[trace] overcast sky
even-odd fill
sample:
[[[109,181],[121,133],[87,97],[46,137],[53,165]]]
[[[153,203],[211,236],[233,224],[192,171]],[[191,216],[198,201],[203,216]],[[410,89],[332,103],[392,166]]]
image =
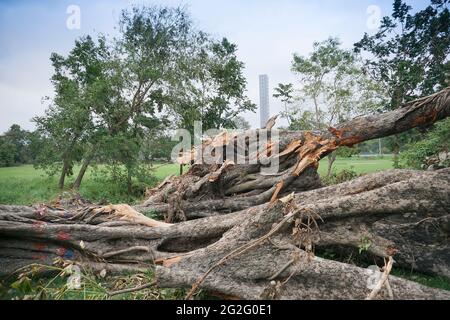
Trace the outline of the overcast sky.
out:
[[[70,1],[10,1],[0,0],[0,132],[7,130],[11,124],[16,123],[27,129],[34,129],[31,117],[43,114],[45,107],[40,103],[43,96],[52,96],[53,90],[50,81],[52,70],[49,58],[52,52],[67,54],[77,37],[87,34],[103,33],[114,34],[120,11],[134,4],[159,4],[175,6],[186,5],[197,27],[217,38],[226,37],[238,45],[238,58],[245,63],[245,73],[248,83],[248,95],[252,101],[259,104],[258,74],[267,74],[269,78],[270,96],[278,83],[297,82],[290,69],[293,52],[306,55],[310,52],[313,42],[324,40],[330,36],[338,36],[348,49],[363,36],[364,32],[372,33],[376,31],[372,22],[378,10],[383,16],[391,13],[392,0],[276,0],[206,0],[174,1],[170,0],[152,1],[114,1],[110,0]],[[80,9],[80,24],[78,29],[76,24],[66,24],[73,12],[69,10],[74,5]],[[255,128],[259,126],[259,113],[249,113],[244,115]],[[279,101],[270,98],[270,114],[279,113],[281,107]],[[424,8],[429,1],[407,1],[416,9]]]

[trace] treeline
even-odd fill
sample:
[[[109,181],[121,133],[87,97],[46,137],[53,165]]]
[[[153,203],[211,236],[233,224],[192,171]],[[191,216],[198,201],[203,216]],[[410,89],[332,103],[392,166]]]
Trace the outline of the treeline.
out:
[[[0,135],[0,167],[7,167],[33,163],[35,160],[37,151],[36,146],[33,142],[36,140],[34,134],[28,131],[24,130],[18,125],[14,124],[4,134]]]

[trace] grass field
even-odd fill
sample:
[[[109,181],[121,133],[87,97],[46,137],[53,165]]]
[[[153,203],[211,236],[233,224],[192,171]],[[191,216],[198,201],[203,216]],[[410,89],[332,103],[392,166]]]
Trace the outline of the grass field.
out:
[[[380,159],[374,158],[375,159],[355,158],[348,158],[336,159],[333,165],[333,171],[338,172],[344,169],[351,170],[355,171],[358,174],[368,173],[385,170],[392,169],[393,167],[393,160],[389,157]],[[326,157],[320,161],[320,163],[318,171],[320,175],[325,175],[327,170],[328,161]]]
[[[25,205],[50,201],[56,198],[59,193],[57,186],[57,177],[48,178],[43,170],[36,170],[31,164],[17,167],[0,168],[0,204],[25,204]],[[109,187],[105,186],[105,182],[99,181],[96,177],[95,170],[89,169],[86,174],[81,187],[80,192],[83,197],[96,201],[104,200],[112,202],[136,201],[136,199],[130,199],[116,192],[111,191]],[[359,174],[364,173],[368,173],[392,168],[392,161],[390,158],[378,159],[362,159],[337,159],[334,164],[333,168],[334,172],[338,172],[344,169],[352,170]],[[173,174],[178,174],[179,168],[177,164],[167,164],[161,165],[155,164],[154,175],[158,180],[162,180],[167,176]],[[324,175],[327,169],[327,159],[323,159],[320,164],[319,169],[319,174]],[[69,185],[74,179],[74,177],[69,177],[66,184]],[[73,172],[78,173],[77,166]]]

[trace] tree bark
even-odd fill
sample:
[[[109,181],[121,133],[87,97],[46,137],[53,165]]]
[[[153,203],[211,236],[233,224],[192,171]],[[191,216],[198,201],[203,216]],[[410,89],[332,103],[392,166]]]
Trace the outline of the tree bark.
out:
[[[327,173],[326,177],[329,178],[332,172],[332,168],[334,163],[336,159],[336,154],[334,153],[332,153],[328,155],[328,162]]]
[[[66,158],[65,160],[64,158],[63,165],[60,176],[58,183],[58,187],[60,190],[64,189],[65,179],[66,176],[68,172],[69,166],[69,162]]]

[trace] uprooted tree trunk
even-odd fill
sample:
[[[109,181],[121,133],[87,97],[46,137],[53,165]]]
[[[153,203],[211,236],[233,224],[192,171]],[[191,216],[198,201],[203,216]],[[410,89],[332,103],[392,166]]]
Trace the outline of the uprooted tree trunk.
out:
[[[257,140],[253,141],[249,132],[237,135],[225,133],[204,142],[202,146],[181,157],[181,163],[192,163],[188,172],[180,177],[167,179],[151,192],[148,200],[141,206],[116,205],[101,207],[84,205],[60,207],[40,206],[36,207],[0,206],[0,272],[5,275],[31,263],[51,264],[58,257],[75,261],[84,267],[96,271],[104,269],[108,272],[140,271],[154,264],[157,283],[160,287],[191,287],[189,298],[200,288],[222,297],[256,299],[260,298],[309,299],[321,298],[362,299],[373,295],[377,298],[433,298],[450,299],[450,292],[429,288],[388,274],[394,260],[394,266],[450,277],[450,254],[448,244],[450,220],[450,169],[428,172],[393,170],[368,175],[334,186],[322,187],[316,170],[320,159],[341,146],[349,146],[363,141],[401,132],[419,126],[428,125],[450,115],[450,88],[436,94],[413,102],[393,112],[355,119],[326,133],[302,132],[280,132],[278,151],[275,145],[275,135],[269,133],[269,139],[252,153],[252,144],[257,143],[264,132],[257,130]],[[372,255],[377,263],[387,262],[383,276],[379,271],[314,256],[314,250],[343,248]],[[217,164],[205,165],[198,162],[199,149],[209,152],[208,148],[215,147],[214,156],[231,144],[243,151],[245,160],[260,160],[252,164],[239,164],[239,152]],[[261,160],[279,160],[280,171],[276,173],[260,170],[268,165]],[[148,211],[166,218],[165,223],[144,216]],[[174,224],[170,223],[178,220],[190,220]]]

